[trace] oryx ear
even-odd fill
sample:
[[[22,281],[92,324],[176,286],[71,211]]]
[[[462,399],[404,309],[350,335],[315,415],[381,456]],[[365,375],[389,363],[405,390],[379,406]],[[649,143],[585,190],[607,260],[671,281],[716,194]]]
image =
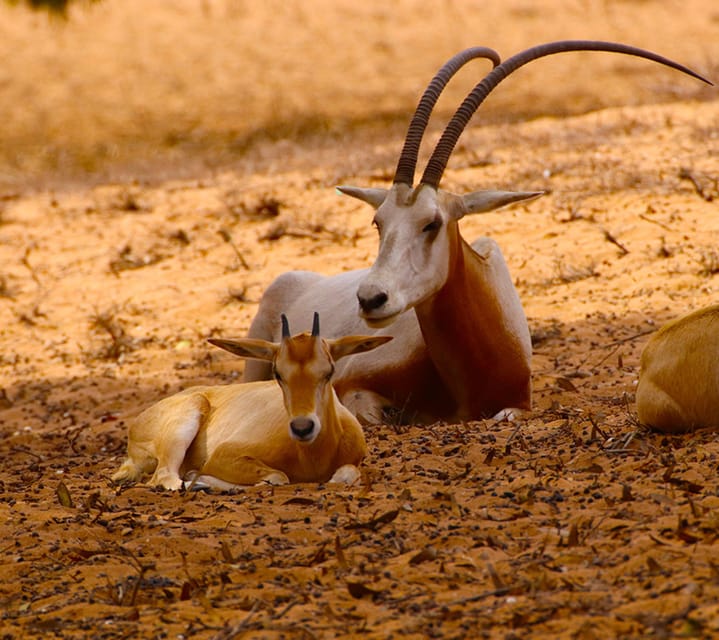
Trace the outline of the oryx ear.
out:
[[[376,209],[383,203],[389,190],[381,188],[364,188],[349,186],[337,186],[336,189],[339,193],[358,199],[372,206]]]
[[[465,194],[462,198],[467,214],[482,213],[487,212],[515,203],[534,199],[544,194],[544,191],[523,192],[487,190]]]
[[[247,338],[237,340],[217,339],[209,339],[208,342],[218,347],[241,357],[270,361],[272,361],[279,347],[276,343],[269,342],[264,340]]]
[[[389,341],[392,340],[392,336],[345,336],[337,339],[326,340],[333,360],[336,361],[343,357],[354,354],[366,352],[376,348]]]

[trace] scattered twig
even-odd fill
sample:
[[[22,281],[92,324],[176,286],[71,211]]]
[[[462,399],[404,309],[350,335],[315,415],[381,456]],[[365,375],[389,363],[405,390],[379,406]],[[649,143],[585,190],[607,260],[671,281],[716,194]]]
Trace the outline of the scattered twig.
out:
[[[644,214],[639,214],[639,217],[643,220],[656,225],[666,230],[667,231],[672,231],[671,227],[670,227],[662,222],[655,220],[651,219],[651,218]]]
[[[451,601],[445,605],[446,607],[457,606],[463,606],[467,604],[477,602],[487,598],[506,595],[516,588],[512,586],[504,586],[491,590],[485,591],[475,595]]]
[[[656,332],[657,328],[651,328],[637,333],[624,338],[618,339],[609,343],[601,345],[602,348],[609,348],[630,342],[635,340],[639,338],[650,334]]]
[[[32,278],[38,286],[42,286],[41,285],[39,278],[34,267],[30,264],[29,257],[33,247],[27,247],[23,256],[21,259],[21,263],[28,269]]]
[[[596,434],[600,434],[599,435],[605,443],[610,437],[599,427],[594,415],[590,413],[587,417],[592,426],[592,430],[590,436],[591,441],[597,440]]]
[[[636,429],[626,434],[621,438],[610,438],[605,442],[604,451],[615,454],[624,453],[634,453],[635,451],[629,446],[638,434],[639,430]]]
[[[112,343],[102,352],[101,356],[106,359],[117,360],[125,353],[132,349],[133,343],[132,339],[125,331],[122,325],[116,318],[113,310],[109,310],[104,312],[96,312],[90,321],[91,329],[103,331],[109,335]]]
[[[627,255],[630,251],[620,242],[606,229],[602,229],[603,234],[605,239],[606,240],[611,243],[618,247],[621,252],[621,255]]]
[[[713,193],[703,187],[700,183],[696,175],[690,168],[682,167],[679,172],[679,178],[683,180],[688,180],[693,186],[696,192],[701,198],[707,202],[712,202],[719,193],[719,178],[715,178],[711,179],[706,175],[707,180],[712,181]]]
[[[271,615],[270,618],[272,620],[276,620],[280,619],[294,607],[300,603],[300,599],[295,598],[290,600],[287,604],[282,610],[277,613]]]
[[[154,568],[154,563],[142,563],[132,551],[117,543],[115,547],[122,555],[128,558],[137,571],[137,575],[133,583],[129,601],[125,598],[124,590],[119,593],[118,604],[132,607],[135,606],[139,589],[147,571]]]
[[[336,242],[346,241],[349,237],[345,234],[328,228],[323,224],[312,224],[306,228],[292,228],[281,222],[274,226],[258,239],[262,241],[275,241],[285,236],[299,238],[319,239],[322,234],[327,234]],[[356,240],[356,234],[351,238]]]
[[[230,233],[225,229],[220,229],[218,232],[221,237],[233,250],[239,262],[244,269],[248,271],[252,269],[251,268],[234,242],[232,238]]]
[[[509,453],[511,450],[511,444],[515,438],[519,433],[522,427],[522,423],[518,423],[515,427],[507,440],[505,444],[505,452]]]

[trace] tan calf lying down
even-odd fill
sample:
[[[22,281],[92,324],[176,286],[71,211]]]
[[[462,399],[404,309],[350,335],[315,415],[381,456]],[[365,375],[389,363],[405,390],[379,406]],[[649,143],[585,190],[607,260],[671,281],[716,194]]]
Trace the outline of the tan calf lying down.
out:
[[[663,432],[672,433],[681,433],[704,427],[719,427],[719,305],[714,305],[684,316],[665,325],[650,339],[642,354],[640,374],[636,397],[638,415],[641,422]]]
[[[152,473],[150,484],[176,490],[182,487],[184,480],[191,480],[198,486],[226,490],[239,486],[266,482],[277,484],[292,482],[354,482],[360,477],[357,467],[366,453],[366,444],[359,422],[339,401],[331,383],[335,361],[346,356],[371,350],[392,338],[386,337],[348,336],[332,340],[319,338],[319,319],[315,313],[313,331],[291,337],[285,316],[281,343],[274,343],[256,339],[210,340],[213,344],[243,357],[271,361],[276,382],[271,381],[215,386],[194,387],[164,399],[142,412],[130,425],[127,458],[112,477],[114,482],[132,482]]]

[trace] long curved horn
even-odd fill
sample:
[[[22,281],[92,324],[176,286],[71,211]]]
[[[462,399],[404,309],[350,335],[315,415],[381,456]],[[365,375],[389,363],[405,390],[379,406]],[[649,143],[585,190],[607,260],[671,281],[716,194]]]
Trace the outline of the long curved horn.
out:
[[[646,50],[623,44],[599,41],[569,40],[548,43],[530,48],[509,58],[490,71],[481,82],[474,87],[457,110],[445,129],[431,156],[420,183],[437,188],[441,179],[450,156],[461,134],[474,113],[493,89],[510,74],[524,65],[536,59],[561,52],[576,51],[600,51],[613,52],[642,57],[676,69],[711,85],[710,81],[687,67],[662,56]]]
[[[283,340],[290,337],[290,333],[288,320],[285,314],[281,314],[282,332],[282,338]]]
[[[318,312],[314,312],[313,321],[312,333],[310,334],[314,337],[318,337],[320,329],[319,324],[319,316]]]
[[[397,166],[393,182],[413,186],[415,172],[420,145],[432,111],[441,93],[449,81],[461,67],[471,60],[482,57],[492,61],[495,68],[500,62],[500,56],[490,48],[478,46],[467,49],[457,54],[447,61],[437,73],[425,90],[417,106],[407,131],[403,148]]]

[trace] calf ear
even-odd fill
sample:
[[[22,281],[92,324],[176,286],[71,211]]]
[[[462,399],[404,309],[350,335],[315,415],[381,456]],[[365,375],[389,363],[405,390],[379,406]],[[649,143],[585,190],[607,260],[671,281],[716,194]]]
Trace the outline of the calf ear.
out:
[[[354,354],[366,352],[374,349],[391,340],[393,336],[346,336],[341,338],[326,341],[330,350],[332,358],[336,361],[343,357]]]
[[[383,203],[387,195],[388,191],[387,189],[377,188],[364,188],[349,186],[337,186],[336,189],[339,193],[358,199],[372,206],[376,209]]]
[[[488,190],[465,194],[462,198],[467,214],[488,212],[515,203],[534,199],[544,194],[544,191],[523,192]]]
[[[258,339],[245,338],[236,340],[218,339],[209,339],[208,342],[218,347],[241,357],[272,361],[278,348],[278,344]]]

